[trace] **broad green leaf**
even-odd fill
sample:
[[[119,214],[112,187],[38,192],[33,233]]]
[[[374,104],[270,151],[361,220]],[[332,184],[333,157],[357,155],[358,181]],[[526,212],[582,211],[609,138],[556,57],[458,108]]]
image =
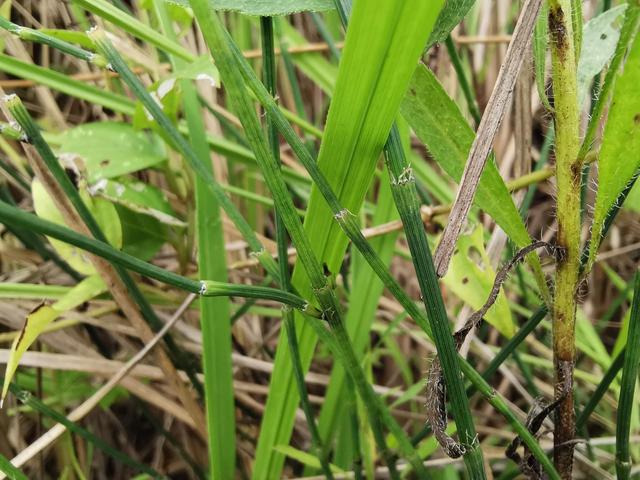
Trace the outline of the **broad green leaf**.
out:
[[[69,311],[103,293],[107,288],[100,276],[94,275],[85,279],[68,292],[65,296],[51,306],[42,304],[32,311],[26,318],[20,333],[13,342],[5,373],[1,400],[4,400],[9,386],[17,368],[21,357],[37,338],[44,329],[48,325],[65,312]]]
[[[582,107],[588,95],[593,77],[600,73],[610,60],[615,52],[620,34],[620,30],[627,5],[624,4],[606,11],[584,25],[582,50],[578,66],[578,85],[579,103]]]
[[[150,216],[164,224],[179,227],[186,227],[186,223],[178,218],[161,190],[151,185],[138,181],[130,181],[125,178],[118,180],[108,180],[104,178],[88,188],[91,195],[103,198],[113,203],[126,207],[131,210],[138,213]]]
[[[343,207],[355,214],[359,212],[383,147],[416,64],[442,6],[442,0],[409,0],[401,2],[356,2],[351,16],[333,98],[329,111],[318,160],[318,164]],[[254,479],[280,478],[284,459],[283,455],[273,451],[273,445],[288,444],[293,426],[298,397],[291,367],[290,354],[285,341],[281,339],[276,356],[270,391],[263,417],[254,467]],[[304,225],[306,236],[312,240],[316,256],[333,272],[338,272],[347,244],[347,238],[341,231],[318,189],[313,186]],[[309,366],[316,342],[316,337],[308,323],[297,317],[301,361],[305,369]],[[293,274],[293,284],[303,296],[310,297],[312,293],[304,269],[298,263]]]
[[[474,311],[480,309],[486,301],[492,288],[496,275],[484,246],[484,237],[482,225],[478,225],[471,234],[460,236],[457,243],[456,252],[452,258],[450,267],[447,274],[443,279],[444,284],[458,297],[471,307]],[[496,301],[484,317],[488,323],[492,325],[503,335],[508,338],[512,337],[515,333],[516,329],[504,291],[501,289]]]
[[[307,11],[326,11],[334,8],[333,0],[210,0],[211,8],[215,10],[229,11],[233,11],[248,15],[259,16],[265,16],[288,15],[295,13]],[[188,5],[188,0],[168,0],[169,3],[175,3],[183,5]]]
[[[620,194],[640,167],[640,112],[640,97],[638,90],[640,83],[640,35],[638,34],[632,46],[623,70],[616,81],[609,114],[604,133],[598,163],[598,187],[591,238],[596,240],[600,237],[606,216]],[[593,240],[590,244],[589,266],[593,264],[596,255],[599,242]]]
[[[78,157],[82,160],[87,173],[87,181],[92,184],[102,179],[108,179],[134,172],[161,164],[166,160],[166,155],[160,142],[146,132],[136,131],[129,124],[114,122],[101,122],[84,124],[66,131],[59,138],[60,144],[58,151],[59,156]]]
[[[444,41],[451,32],[464,18],[471,8],[475,3],[475,0],[448,0],[446,3],[439,16],[427,43],[427,48],[428,48],[437,43]]]
[[[402,114],[443,170],[455,181],[460,181],[475,134],[464,118],[459,108],[447,94],[433,73],[424,66],[418,66],[410,84],[408,92],[401,105]],[[475,203],[492,217],[496,222],[518,246],[523,247],[530,243],[530,238],[506,186],[499,173],[493,160],[489,159],[483,172],[475,199]]]
[[[124,252],[146,261],[150,260],[160,249],[167,242],[168,230],[167,226],[154,218],[148,215],[137,213],[128,208],[116,205],[116,209],[119,217],[122,229],[123,244],[122,249]]]
[[[92,199],[87,195],[83,195],[83,199],[86,204],[105,234],[111,245],[119,249],[122,244],[122,232],[119,218],[114,206],[110,202],[100,199]],[[32,183],[32,194],[35,212],[39,217],[61,225],[66,225],[62,214],[58,209],[40,181],[36,178]],[[94,267],[85,251],[55,239],[47,237],[58,254],[76,270],[86,275],[92,275],[96,273]]]

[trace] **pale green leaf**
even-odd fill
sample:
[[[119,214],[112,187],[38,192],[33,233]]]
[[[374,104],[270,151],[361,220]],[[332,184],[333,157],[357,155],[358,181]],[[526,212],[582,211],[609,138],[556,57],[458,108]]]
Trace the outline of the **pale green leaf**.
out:
[[[457,242],[456,251],[452,258],[449,269],[443,280],[444,284],[458,297],[474,310],[478,310],[484,305],[492,288],[496,275],[484,246],[484,237],[482,225],[478,225],[471,234],[460,236]],[[488,323],[492,325],[503,335],[508,338],[514,335],[516,329],[504,291],[501,289],[496,301],[484,317]]]
[[[589,21],[584,27],[582,48],[578,66],[578,92],[580,105],[583,106],[590,88],[592,79],[601,72],[611,59],[616,49],[627,4],[623,4],[607,11]]]
[[[135,130],[129,124],[114,122],[101,122],[84,124],[66,131],[59,136],[60,145],[58,149],[58,155],[70,158],[80,158],[87,173],[87,179],[90,184],[94,183],[104,178],[108,179],[134,172],[161,164],[166,160],[166,155],[162,146],[153,136],[145,132]]]
[[[118,248],[122,245],[122,232],[119,218],[114,206],[110,202],[100,199],[92,199],[85,193],[83,199],[101,227],[111,245]],[[35,212],[39,217],[61,225],[66,225],[62,214],[58,209],[40,181],[36,178],[32,183],[32,194]],[[95,270],[86,252],[76,247],[49,237],[50,243],[60,256],[76,270],[86,275],[95,274]]]

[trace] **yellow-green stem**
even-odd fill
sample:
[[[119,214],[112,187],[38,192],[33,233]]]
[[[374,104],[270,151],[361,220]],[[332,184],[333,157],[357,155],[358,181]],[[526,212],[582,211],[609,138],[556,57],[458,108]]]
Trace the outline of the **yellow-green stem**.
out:
[[[557,239],[560,254],[557,263],[553,312],[553,332],[556,396],[562,395],[566,390],[566,386],[572,384],[572,378],[567,378],[563,372],[572,377],[575,354],[575,328],[576,292],[579,274],[580,256],[580,192],[582,175],[582,163],[578,157],[580,141],[575,48],[572,21],[572,0],[548,0],[549,10],[549,33],[552,56],[556,143],[557,219],[558,228]],[[556,417],[554,441],[554,461],[563,480],[571,478],[575,424],[572,388],[561,403]],[[566,365],[572,366],[567,370]]]

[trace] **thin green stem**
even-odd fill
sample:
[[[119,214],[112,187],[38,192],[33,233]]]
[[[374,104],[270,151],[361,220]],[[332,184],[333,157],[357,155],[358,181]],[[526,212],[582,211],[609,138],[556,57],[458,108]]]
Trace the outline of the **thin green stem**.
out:
[[[616,471],[619,480],[629,480],[631,468],[630,441],[631,418],[640,362],[640,269],[636,271],[634,283],[634,294],[631,311],[622,376],[616,423]]]
[[[22,103],[15,94],[5,99],[8,110],[22,129],[28,140],[34,147],[71,204],[96,240],[103,243],[108,244],[108,240],[92,214],[81,198],[79,193],[65,172],[54,153],[42,136],[39,129]],[[114,269],[140,310],[142,316],[152,329],[156,331],[163,325],[134,281],[125,269],[115,265]],[[195,389],[202,395],[203,391],[191,362],[187,361],[170,334],[163,337],[169,353],[174,363],[185,370]]]
[[[283,320],[287,334],[287,340],[291,354],[292,365],[301,405],[311,436],[312,448],[319,460],[323,474],[329,479],[333,478],[329,463],[312,410],[307,391],[299,349],[293,311],[287,307],[283,307]],[[276,96],[277,85],[276,74],[276,61],[274,45],[273,19],[269,17],[260,17],[262,43],[264,84],[272,96]],[[276,209],[275,221],[276,229],[276,239],[280,270],[281,286],[284,291],[291,291],[291,280],[288,265],[288,251],[287,233],[280,214]],[[280,153],[278,132],[273,122],[270,114],[266,115],[267,133],[273,158],[280,163]]]
[[[459,84],[464,96],[470,113],[474,120],[476,127],[479,125],[481,119],[481,115],[474,95],[466,75],[463,64],[451,35],[448,35],[445,41],[445,43],[449,57],[454,67]]]
[[[111,263],[188,292],[197,294],[206,297],[231,296],[272,300],[288,305],[301,311],[310,316],[320,316],[319,312],[304,299],[294,294],[273,288],[250,285],[239,285],[209,280],[196,280],[184,277],[144,261],[114,248],[108,244],[85,236],[65,227],[42,219],[0,200],[0,222],[29,229],[77,247],[107,260]]]
[[[1,28],[17,36],[20,40],[41,43],[50,46],[63,52],[102,68],[107,66],[107,62],[102,56],[75,46],[69,43],[56,38],[34,29],[18,25],[0,16],[0,28]]]
[[[468,400],[465,392],[460,365],[441,292],[421,216],[414,176],[405,158],[397,129],[394,125],[385,148],[385,157],[391,180],[394,199],[400,215],[411,254],[437,351],[442,368],[448,393],[461,443],[464,448],[464,458],[469,474],[474,478],[486,478],[482,452],[479,446]]]

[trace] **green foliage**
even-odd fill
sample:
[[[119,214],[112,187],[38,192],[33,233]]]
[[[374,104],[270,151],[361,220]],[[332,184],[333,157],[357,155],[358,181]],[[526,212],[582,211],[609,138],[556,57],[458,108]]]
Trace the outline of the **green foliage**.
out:
[[[598,188],[591,237],[595,239],[599,239],[608,212],[615,204],[619,196],[640,168],[640,156],[636,155],[640,148],[640,96],[636,94],[637,88],[640,83],[640,36],[637,36],[629,53],[624,70],[616,82],[608,119],[604,133],[598,160]],[[590,247],[589,264],[594,262],[599,243],[592,241]]]
[[[57,151],[58,156],[72,158],[79,157],[80,163],[87,173],[87,180],[91,185],[103,179],[109,179],[148,168],[161,165],[166,159],[166,154],[163,146],[155,135],[133,129],[128,123],[100,122],[85,124],[65,131],[56,139],[59,144]]]
[[[210,8],[214,10],[238,12],[243,14],[257,16],[268,16],[287,15],[300,12],[309,11],[323,11],[333,9],[334,5],[332,0],[209,0]],[[188,0],[166,0],[170,3],[174,2],[181,5],[189,5]]]

